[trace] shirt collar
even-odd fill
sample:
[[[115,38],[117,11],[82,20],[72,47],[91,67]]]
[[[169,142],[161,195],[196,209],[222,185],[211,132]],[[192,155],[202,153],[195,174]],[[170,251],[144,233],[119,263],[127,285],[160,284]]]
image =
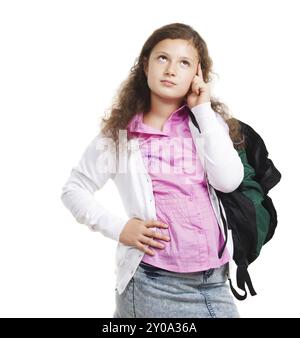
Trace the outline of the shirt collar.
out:
[[[127,129],[128,132],[133,133],[138,133],[167,136],[170,136],[172,130],[172,126],[177,123],[181,122],[188,113],[188,109],[187,104],[184,104],[171,113],[167,120],[165,122],[163,128],[163,130],[161,131],[148,125],[143,122],[143,112],[138,112],[140,113],[135,114],[129,123]]]

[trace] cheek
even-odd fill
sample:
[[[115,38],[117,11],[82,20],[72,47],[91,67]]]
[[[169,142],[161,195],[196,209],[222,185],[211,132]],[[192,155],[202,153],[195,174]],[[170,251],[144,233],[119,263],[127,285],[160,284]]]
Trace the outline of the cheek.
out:
[[[148,71],[148,82],[152,83],[154,81],[159,77],[158,74],[157,70],[154,68],[149,68]]]
[[[147,79],[148,85],[151,89],[152,88],[154,83],[154,79],[153,74],[149,72],[148,75]]]
[[[189,76],[185,78],[183,82],[183,87],[186,91],[187,90],[190,88],[192,81],[193,77]]]

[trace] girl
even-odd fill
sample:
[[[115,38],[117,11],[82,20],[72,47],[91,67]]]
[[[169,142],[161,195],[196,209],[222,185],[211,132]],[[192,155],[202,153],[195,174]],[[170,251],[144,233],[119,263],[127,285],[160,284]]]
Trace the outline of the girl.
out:
[[[240,137],[238,122],[226,112],[226,106],[212,97],[210,89],[210,75],[212,64],[205,42],[192,27],[181,23],[173,23],[155,30],[145,43],[139,57],[128,78],[122,85],[108,117],[103,118],[101,129],[88,146],[64,186],[61,197],[64,204],[72,213],[78,222],[88,225],[91,230],[98,231],[117,242],[116,259],[116,269],[117,281],[115,291],[116,308],[113,317],[131,318],[222,317],[240,317],[228,284],[229,262],[232,257],[232,239],[229,232],[228,241],[224,243],[224,230],[214,189],[224,192],[231,192],[241,184],[244,174],[243,165],[233,145]],[[94,195],[110,178],[115,182],[129,219],[121,218],[105,209],[95,201]],[[201,132],[194,126],[192,119],[196,119]]]

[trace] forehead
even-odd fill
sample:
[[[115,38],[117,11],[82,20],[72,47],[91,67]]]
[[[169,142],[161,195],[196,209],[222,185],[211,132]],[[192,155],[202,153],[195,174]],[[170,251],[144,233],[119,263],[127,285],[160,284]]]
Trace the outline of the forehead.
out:
[[[197,59],[198,57],[198,52],[196,48],[194,46],[191,41],[180,39],[164,39],[155,45],[155,46],[152,50],[151,54],[153,54],[161,52],[165,52],[169,54],[170,55],[177,57],[185,57],[193,59]]]

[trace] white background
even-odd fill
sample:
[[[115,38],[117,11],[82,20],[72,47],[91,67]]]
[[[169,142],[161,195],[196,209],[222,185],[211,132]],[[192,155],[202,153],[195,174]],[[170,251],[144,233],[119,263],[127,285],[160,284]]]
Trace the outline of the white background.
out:
[[[127,76],[146,39],[157,28],[168,23],[180,22],[192,25],[205,40],[214,63],[214,70],[218,75],[213,91],[218,98],[227,104],[234,116],[249,124],[263,137],[271,158],[282,174],[282,180],[270,193],[278,213],[278,225],[274,238],[263,249],[260,257],[249,268],[257,295],[237,304],[242,317],[299,317],[299,247],[299,152],[298,148],[299,122],[299,15],[298,1],[198,1],[86,1],[10,1],[0,1],[0,62],[1,160],[0,309],[0,317],[112,317],[115,306],[114,293],[115,280],[114,269],[114,256],[117,243],[77,222],[63,205],[60,198],[62,187],[85,148],[98,131],[100,121],[119,85]],[[94,196],[108,208],[122,216],[125,212],[113,183],[109,182]]]

